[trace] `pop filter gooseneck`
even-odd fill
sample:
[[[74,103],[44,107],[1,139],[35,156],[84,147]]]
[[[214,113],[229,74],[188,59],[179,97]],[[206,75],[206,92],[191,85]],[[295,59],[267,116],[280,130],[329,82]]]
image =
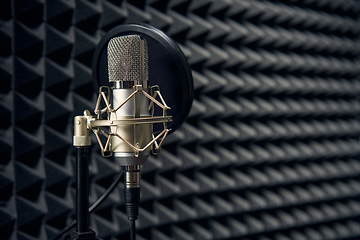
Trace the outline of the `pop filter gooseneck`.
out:
[[[146,24],[125,24],[114,28],[105,34],[95,50],[92,65],[94,87],[97,89],[101,86],[107,86],[109,81],[108,76],[107,54],[106,50],[109,40],[115,37],[136,34],[146,39],[148,47],[149,81],[150,86],[158,85],[167,104],[172,109],[168,110],[168,115],[172,117],[173,121],[168,124],[168,128],[171,129],[170,133],[178,129],[186,119],[190,111],[193,102],[194,88],[192,74],[186,58],[177,43],[159,29]],[[154,124],[154,132],[160,131],[161,127]]]

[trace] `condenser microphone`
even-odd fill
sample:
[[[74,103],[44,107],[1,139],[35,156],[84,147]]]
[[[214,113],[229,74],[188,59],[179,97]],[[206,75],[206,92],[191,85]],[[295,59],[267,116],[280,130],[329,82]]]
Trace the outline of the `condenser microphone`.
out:
[[[110,99],[112,107],[114,111],[110,113],[110,121],[125,120],[126,124],[119,124],[111,130],[116,134],[111,137],[111,144],[110,148],[115,159],[122,167],[124,172],[124,192],[126,211],[133,230],[135,227],[135,221],[138,217],[138,213],[140,197],[140,165],[145,163],[152,149],[152,145],[146,146],[152,139],[152,133],[153,129],[151,123],[133,124],[126,123],[127,120],[151,117],[149,113],[149,100],[142,92],[149,93],[148,84],[148,52],[146,40],[137,35],[129,35],[112,38],[109,42],[107,50],[108,60],[108,66],[109,86],[112,93]],[[131,239],[135,239],[135,231],[131,231]],[[145,149],[140,152],[135,149]]]
[[[112,92],[110,99],[112,106],[116,111],[110,114],[110,120],[123,120],[150,117],[149,108],[149,99],[143,94],[139,92],[134,94],[135,89],[149,93],[148,82],[148,53],[147,42],[138,35],[128,35],[113,38],[109,41],[107,50],[108,60],[108,67],[109,85]],[[116,130],[117,135],[112,136],[111,141],[111,150],[116,161],[122,166],[134,166],[144,164],[150,154],[153,145],[148,146],[144,151],[137,153],[126,141],[137,148],[144,148],[152,139],[152,133],[153,131],[151,123],[143,124],[128,124],[118,125]],[[122,136],[123,140],[118,137]]]

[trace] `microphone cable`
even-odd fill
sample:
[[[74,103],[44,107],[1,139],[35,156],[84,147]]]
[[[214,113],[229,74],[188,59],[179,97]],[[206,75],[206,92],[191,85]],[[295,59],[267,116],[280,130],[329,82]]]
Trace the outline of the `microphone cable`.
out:
[[[123,171],[121,170],[116,177],[112,183],[104,193],[93,203],[89,209],[89,213],[90,213],[96,209],[99,205],[114,189],[120,181],[123,173]],[[65,234],[76,225],[76,220],[74,220],[62,230],[55,236],[49,239],[50,240],[56,240],[58,239]]]
[[[130,220],[130,240],[135,240],[136,238],[135,222],[135,220]]]

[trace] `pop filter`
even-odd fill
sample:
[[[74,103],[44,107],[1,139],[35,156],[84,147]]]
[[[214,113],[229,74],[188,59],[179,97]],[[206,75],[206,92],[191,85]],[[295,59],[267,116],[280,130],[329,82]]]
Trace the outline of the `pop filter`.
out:
[[[171,109],[167,111],[169,116],[172,116],[173,121],[168,124],[168,128],[173,130],[170,133],[179,128],[186,119],[192,106],[194,92],[194,88],[192,74],[186,58],[177,43],[160,30],[152,26],[145,24],[125,24],[114,28],[105,34],[95,50],[92,65],[92,73],[95,90],[102,86],[109,86],[108,74],[107,47],[109,41],[114,37],[136,34],[146,39],[148,47],[149,81],[150,86],[159,85],[161,93],[167,104]],[[159,132],[163,126],[154,125],[154,132]],[[154,111],[157,115],[163,111],[158,112]]]

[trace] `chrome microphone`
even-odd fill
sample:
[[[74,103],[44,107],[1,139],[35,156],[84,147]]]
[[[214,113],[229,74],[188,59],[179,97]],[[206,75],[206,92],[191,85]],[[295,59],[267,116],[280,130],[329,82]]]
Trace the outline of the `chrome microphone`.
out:
[[[127,120],[150,117],[149,108],[150,101],[142,92],[149,93],[148,84],[148,52],[146,40],[137,35],[127,35],[113,38],[109,41],[107,50],[108,58],[108,67],[109,83],[111,91],[110,103],[115,111],[110,113],[110,121]],[[143,149],[152,139],[153,125],[149,123],[141,124],[122,124],[113,127],[112,131],[117,133],[111,137],[111,149],[114,159],[123,167],[124,175],[124,193],[126,209],[127,214],[132,226],[135,225],[135,221],[138,217],[138,212],[140,197],[140,165],[144,164],[149,156],[152,149],[152,145],[148,146],[144,151],[139,152],[135,149]]]
[[[150,117],[149,108],[149,100],[145,95],[138,92],[125,103],[121,106],[121,104],[133,94],[135,87],[149,93],[148,82],[148,52],[146,40],[137,35],[128,35],[114,38],[109,41],[107,50],[108,58],[108,67],[109,83],[112,94],[110,100],[113,108],[116,109],[120,106],[118,110],[110,114],[110,120],[123,120]],[[117,136],[113,135],[111,139],[111,147],[115,160],[122,166],[132,166],[144,164],[151,152],[153,146],[150,146],[142,152],[136,153],[132,147],[124,141],[118,137],[121,136],[127,141],[137,148],[144,148],[152,139],[153,126],[150,122],[143,124],[123,124],[116,127]]]

